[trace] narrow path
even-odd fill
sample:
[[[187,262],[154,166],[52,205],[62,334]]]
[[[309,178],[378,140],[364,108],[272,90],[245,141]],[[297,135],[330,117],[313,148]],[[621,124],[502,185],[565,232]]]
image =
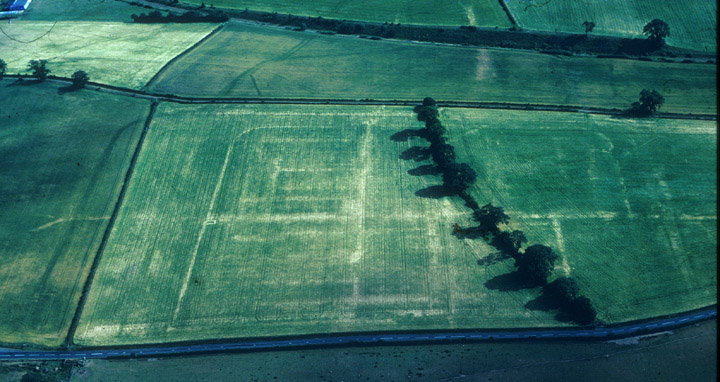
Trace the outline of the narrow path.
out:
[[[103,84],[94,82],[90,82],[85,89],[89,90],[157,101],[163,101],[184,104],[286,104],[309,105],[348,105],[393,106],[415,106],[421,103],[417,100],[386,100],[362,99],[328,99],[320,98],[316,99],[300,98],[265,98],[259,97],[247,98],[185,97],[168,94],[160,94]],[[493,109],[564,112],[614,115],[619,116],[623,115],[623,110],[617,109],[563,105],[536,104],[497,102],[445,101],[437,100],[437,105],[441,107],[487,109]],[[664,113],[656,113],[655,118],[674,119],[717,120],[717,114],[696,114]],[[70,79],[51,75],[47,81],[68,85],[72,83]],[[4,76],[8,78],[14,78],[33,79],[28,75],[21,75],[13,74]]]
[[[717,317],[717,306],[713,306],[677,316],[657,319],[640,323],[631,323],[610,327],[562,329],[518,330],[491,330],[493,331],[391,333],[376,334],[314,337],[238,342],[211,343],[190,345],[163,346],[159,345],[119,349],[101,348],[66,351],[25,351],[10,349],[0,349],[0,360],[31,359],[35,360],[60,359],[151,357],[200,353],[251,350],[275,350],[337,346],[396,344],[417,343],[439,343],[477,341],[538,340],[543,341],[565,339],[594,340],[606,340],[610,338],[622,338],[663,331]]]

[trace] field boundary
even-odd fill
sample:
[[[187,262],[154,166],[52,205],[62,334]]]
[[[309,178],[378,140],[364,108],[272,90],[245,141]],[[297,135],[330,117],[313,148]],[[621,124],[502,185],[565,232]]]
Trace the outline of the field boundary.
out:
[[[601,35],[594,35],[584,39],[584,34],[535,30],[520,30],[511,12],[505,8],[504,0],[499,0],[512,24],[510,28],[429,25],[413,24],[396,24],[391,27],[392,35],[387,35],[387,25],[379,22],[325,18],[229,8],[203,8],[182,2],[174,3],[170,0],[115,0],[124,2],[141,4],[158,10],[180,12],[193,11],[207,14],[221,13],[238,22],[277,28],[359,38],[384,39],[409,42],[422,42],[455,46],[500,47],[549,54],[602,56],[607,55],[617,55],[621,58],[633,60],[679,62],[714,63],[718,55],[705,52],[671,46],[665,46],[658,51],[643,51],[625,50],[624,45],[642,43],[648,40]],[[362,33],[338,33],[339,27],[343,22],[362,26]]]
[[[115,222],[118,212],[123,200],[134,169],[140,151],[145,139],[150,124],[153,118],[158,105],[158,101],[152,101],[149,112],[145,122],[140,136],[124,178],[119,195],[107,226],[85,282],[82,292],[65,341],[65,347],[70,347],[72,343],[80,318],[98,266],[104,249]]]
[[[508,7],[505,0],[498,0],[501,6],[505,12],[510,22],[515,28],[519,28],[519,26],[517,22]]]
[[[421,103],[416,100],[405,100],[349,99],[275,98],[252,97],[246,98],[186,97],[167,94],[152,93],[141,90],[120,87],[90,81],[85,89],[146,99],[153,101],[162,101],[183,104],[282,104],[305,105],[332,105],[387,106],[415,106]],[[624,110],[615,108],[588,107],[569,105],[535,104],[525,103],[491,102],[457,101],[448,101],[436,100],[438,107],[484,109],[497,109],[535,111],[548,111],[623,116]],[[659,112],[652,117],[666,119],[717,120],[717,114],[667,113]],[[64,84],[72,84],[72,80],[68,78],[50,75],[48,80]],[[6,74],[5,78],[32,79],[31,75]]]
[[[85,347],[80,350],[40,351],[17,351],[13,349],[0,349],[0,360],[41,359],[78,359],[89,358],[93,359],[175,356],[209,353],[285,350],[335,347],[454,343],[501,341],[556,341],[560,340],[601,341],[624,338],[665,331],[717,317],[717,304],[683,313],[650,319],[633,321],[611,326],[560,328],[555,329],[549,328],[475,330],[471,329],[450,330],[354,333],[298,336],[292,337],[250,338],[243,341],[239,339],[215,340],[184,342],[116,347]]]
[[[144,90],[148,89],[152,82],[156,80],[166,69],[176,61],[184,56],[199,46],[213,36],[223,28],[225,24],[223,23],[214,29],[209,33],[186,49],[165,63],[149,80],[142,88]]]

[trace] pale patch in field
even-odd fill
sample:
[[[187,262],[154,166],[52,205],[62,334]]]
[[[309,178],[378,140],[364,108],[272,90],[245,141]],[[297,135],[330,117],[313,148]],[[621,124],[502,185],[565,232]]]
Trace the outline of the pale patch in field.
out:
[[[523,219],[586,219],[591,218],[604,219],[608,219],[608,220],[616,218],[618,214],[612,211],[599,211],[597,212],[582,213],[564,214],[560,213],[540,214],[532,214],[518,213],[518,216]]]
[[[561,224],[558,219],[552,219],[553,228],[556,234],[557,242],[558,246],[558,250],[561,254],[561,260],[560,268],[564,271],[566,275],[570,275],[570,268],[565,255],[565,244]]]
[[[91,221],[106,220],[110,219],[110,216],[103,217],[92,217],[84,218],[76,217],[64,218],[60,218],[56,220],[43,225],[33,229],[31,232],[34,232],[46,229],[57,224],[73,221]]]
[[[472,5],[465,7],[469,24],[469,25],[473,26],[477,26],[476,18]]]
[[[479,49],[476,54],[476,71],[475,80],[485,80],[490,79],[496,77],[493,67],[493,63],[491,58],[487,51]]]

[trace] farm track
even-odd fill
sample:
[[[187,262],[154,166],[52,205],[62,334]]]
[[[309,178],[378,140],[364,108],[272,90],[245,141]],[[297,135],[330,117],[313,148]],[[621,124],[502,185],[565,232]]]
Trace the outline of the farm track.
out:
[[[160,94],[92,82],[89,82],[85,89],[98,91],[113,94],[145,99],[152,101],[162,101],[183,104],[283,104],[306,105],[346,105],[389,106],[413,106],[418,105],[419,101],[415,100],[331,99],[283,98],[267,98],[255,97],[251,98],[185,97],[168,94]],[[441,107],[483,109],[494,109],[567,112],[597,114],[623,116],[623,110],[617,109],[575,106],[538,104],[530,104],[495,102],[480,102],[446,101],[438,100],[437,104]],[[717,115],[709,114],[657,113],[654,117],[670,119],[717,120]],[[64,84],[72,84],[72,79],[50,76],[48,81]],[[28,75],[8,75],[7,78],[21,78],[25,79],[32,78]]]
[[[23,351],[12,349],[0,349],[0,360],[23,360],[78,359],[88,358],[93,359],[148,357],[228,352],[268,350],[278,350],[346,346],[361,346],[407,344],[452,343],[485,341],[554,340],[576,340],[597,341],[638,336],[667,330],[717,317],[717,306],[710,307],[671,317],[660,318],[640,323],[633,322],[611,327],[582,328],[572,329],[551,329],[508,331],[495,330],[491,331],[475,331],[395,333],[363,334],[335,336],[288,338],[240,342],[216,342],[201,344],[178,344],[166,346],[156,345],[133,348],[129,347],[109,349],[90,348],[81,350],[40,351]]]

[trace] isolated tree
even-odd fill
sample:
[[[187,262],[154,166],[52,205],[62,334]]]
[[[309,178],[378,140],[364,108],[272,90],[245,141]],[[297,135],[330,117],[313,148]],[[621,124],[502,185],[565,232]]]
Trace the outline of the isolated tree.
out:
[[[0,80],[4,77],[4,73],[5,75],[7,69],[7,65],[5,61],[1,59],[0,60]]]
[[[79,70],[75,72],[74,72],[72,76],[72,80],[73,84],[72,87],[76,89],[81,89],[85,87],[85,86],[89,81],[89,77],[85,71]]]
[[[503,207],[496,207],[489,203],[483,206],[479,209],[474,211],[474,216],[475,220],[479,222],[483,228],[489,231],[494,232],[498,232],[498,224],[505,224],[509,221],[509,217],[504,213]]]
[[[584,21],[582,25],[585,29],[585,36],[587,37],[589,32],[590,33],[593,30],[596,25],[595,22],[591,21]]]
[[[540,286],[547,284],[547,279],[550,275],[556,261],[559,257],[550,247],[538,244],[536,244],[527,248],[524,253],[516,259],[515,264],[519,272],[527,282],[528,284]]]
[[[504,231],[500,232],[495,235],[491,244],[516,258],[519,254],[519,250],[524,242],[527,242],[527,239],[523,232],[518,230],[510,232]]]
[[[660,93],[653,89],[654,90],[643,89],[640,93],[639,102],[634,102],[628,112],[633,115],[638,116],[649,116],[655,113],[659,107],[661,107],[664,103],[664,97]]]
[[[670,28],[668,24],[662,20],[658,19],[655,19],[650,22],[646,24],[643,30],[643,34],[648,35],[648,40],[652,42],[655,46],[660,46],[664,45],[664,38],[670,35]]]
[[[587,325],[591,324],[595,321],[597,314],[591,302],[587,297],[583,296],[579,296],[573,300],[568,311],[568,312],[575,322],[582,325]]]
[[[50,72],[50,70],[46,68],[47,60],[30,60],[28,66],[28,70],[33,71],[32,76],[40,81],[44,81],[47,77]]]
[[[549,297],[563,309],[569,309],[574,300],[579,296],[579,287],[575,279],[571,277],[561,277],[543,287],[543,293]]]
[[[476,172],[466,163],[453,163],[455,162],[447,164],[443,169],[443,173],[442,177],[445,187],[459,193],[467,189],[470,185],[474,183],[477,178]]]

